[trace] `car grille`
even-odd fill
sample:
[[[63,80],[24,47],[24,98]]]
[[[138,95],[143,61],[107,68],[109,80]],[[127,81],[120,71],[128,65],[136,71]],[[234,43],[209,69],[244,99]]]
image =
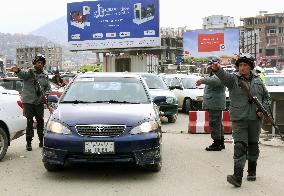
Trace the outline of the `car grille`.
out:
[[[83,136],[91,136],[108,137],[115,137],[121,135],[124,131],[126,126],[124,125],[77,125],[76,127],[77,133]]]

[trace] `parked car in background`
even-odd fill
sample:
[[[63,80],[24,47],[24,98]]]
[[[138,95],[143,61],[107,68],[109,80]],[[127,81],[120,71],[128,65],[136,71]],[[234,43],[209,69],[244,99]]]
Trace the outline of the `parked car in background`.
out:
[[[265,84],[268,91],[269,92],[284,92],[284,74],[267,74],[269,75],[265,75]]]
[[[56,95],[59,99],[60,97],[64,91],[66,89],[63,87],[61,87],[56,84],[52,82],[50,82],[51,90],[50,91],[50,95]]]
[[[11,90],[7,90],[0,86],[0,160],[2,160],[7,152],[8,146],[10,146],[12,140],[16,139],[23,135],[24,135],[26,126],[26,118],[23,116],[22,103],[20,99],[19,94],[17,91]]]
[[[165,96],[166,98],[165,102],[160,102],[158,105],[159,109],[162,113],[163,116],[167,117],[169,123],[175,123],[178,115],[178,101],[174,93],[169,90],[169,89],[162,79],[158,75],[150,73],[139,73],[143,78],[146,82],[150,93],[152,98],[154,98],[158,96]]]
[[[187,113],[190,111],[202,110],[202,106],[204,90],[204,85],[202,85],[198,87],[196,85],[196,81],[200,79],[202,77],[194,75],[178,74],[168,74],[170,75],[165,75],[163,76],[164,80],[167,80],[169,87],[176,96],[178,100],[178,107],[182,109],[182,111],[186,112]]]
[[[159,171],[161,168],[161,144],[162,134],[158,108],[155,103],[166,101],[164,96],[156,97],[152,100],[145,81],[139,75],[127,73],[98,73],[83,74],[76,76],[70,84],[60,99],[55,110],[51,115],[45,127],[43,154],[43,161],[45,168],[49,171],[54,171],[63,169],[65,163],[70,162],[109,162],[113,163],[124,162],[131,162],[152,171]]]
[[[8,90],[15,90],[19,92],[21,94],[23,86],[23,80],[17,77],[7,77],[5,78],[0,78],[0,86],[1,86]]]
[[[265,74],[271,74],[276,73],[276,69],[272,67],[268,67],[270,68],[263,68],[264,75]]]
[[[7,77],[5,78],[0,78],[0,86],[1,86],[8,90],[15,90],[19,92],[20,95],[22,93],[23,85],[23,80],[17,77]],[[57,85],[51,82],[50,81],[51,89],[50,93],[51,95],[55,95],[59,98],[60,97],[64,90],[64,88]]]
[[[167,75],[163,75],[161,76],[178,99],[178,107],[183,110],[182,111],[187,113],[191,111],[203,110],[202,105],[203,101],[204,89],[205,85],[196,86],[196,81],[202,78],[201,76],[197,76],[193,74],[188,75],[182,74],[169,74]],[[226,110],[229,109],[230,102],[228,89],[226,87]]]
[[[64,73],[66,74],[62,74],[61,77],[62,78],[64,83],[66,84],[64,85],[68,85],[71,81],[76,75],[77,74],[71,73]]]

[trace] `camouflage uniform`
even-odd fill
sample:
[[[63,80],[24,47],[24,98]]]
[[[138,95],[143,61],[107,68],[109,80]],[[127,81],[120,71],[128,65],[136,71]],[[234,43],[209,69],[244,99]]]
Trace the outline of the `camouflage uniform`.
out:
[[[266,109],[271,105],[271,99],[269,94],[266,88],[260,78],[255,74],[251,71],[249,80],[242,76],[237,72],[230,74],[226,72],[221,68],[214,73],[217,75],[224,85],[228,87],[231,102],[230,105],[230,115],[232,123],[233,134],[234,142],[234,176],[237,176],[240,183],[243,175],[243,171],[247,158],[249,165],[254,162],[254,171],[255,173],[256,163],[259,156],[259,148],[258,144],[261,127],[261,119],[257,116],[256,111],[257,110],[256,105],[251,102],[248,98],[247,94],[239,87],[239,82],[244,81],[249,88],[253,96],[256,96]],[[240,187],[240,184],[236,185]]]
[[[27,119],[26,135],[26,139],[27,143],[31,143],[32,140],[34,136],[33,123],[33,118],[34,116],[37,122],[37,132],[39,139],[40,143],[42,144],[43,137],[44,123],[44,104],[40,98],[37,86],[34,81],[34,79],[30,71],[34,72],[35,80],[37,80],[45,94],[48,95],[50,90],[50,85],[48,77],[48,74],[45,72],[37,73],[35,69],[30,69],[32,70],[21,70],[16,74],[19,78],[23,79],[24,84],[23,89],[21,96],[22,102],[23,102],[24,114]]]
[[[213,140],[213,144],[206,148],[206,150],[220,150],[224,148],[225,148],[224,143],[224,131],[222,123],[222,112],[225,108],[226,106],[226,102],[225,87],[221,82],[216,75],[211,75],[210,77],[206,77],[202,79],[201,79],[205,85],[203,100],[203,109],[207,110],[209,113],[209,125],[211,129],[211,137]]]

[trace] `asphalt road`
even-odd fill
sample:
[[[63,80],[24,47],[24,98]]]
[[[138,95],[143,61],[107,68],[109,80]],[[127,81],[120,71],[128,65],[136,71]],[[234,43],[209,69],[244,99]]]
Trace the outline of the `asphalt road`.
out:
[[[153,173],[142,170],[131,165],[113,165],[91,164],[67,165],[64,171],[56,173],[50,173],[45,170],[42,163],[41,151],[38,147],[38,140],[33,141],[33,151],[28,153],[25,149],[25,138],[23,137],[13,141],[5,157],[0,164],[0,196],[13,196],[17,195],[24,196],[32,196],[37,195],[46,196],[69,195],[67,196],[80,195],[114,196],[139,195],[147,196],[156,195],[171,196],[208,195],[212,196],[227,195],[261,195],[278,196],[284,194],[284,171],[283,167],[284,153],[284,148],[280,146],[276,147],[267,145],[260,145],[260,152],[261,150],[257,171],[257,181],[253,182],[249,182],[244,178],[242,188],[235,188],[226,182],[226,176],[232,173],[233,169],[233,143],[226,143],[226,149],[220,152],[208,152],[203,149],[211,142],[210,135],[202,134],[187,134],[188,120],[188,116],[180,113],[176,124],[170,124],[164,121],[163,126],[163,145],[162,149],[163,163],[163,169],[158,173]],[[230,141],[231,135],[224,136]]]

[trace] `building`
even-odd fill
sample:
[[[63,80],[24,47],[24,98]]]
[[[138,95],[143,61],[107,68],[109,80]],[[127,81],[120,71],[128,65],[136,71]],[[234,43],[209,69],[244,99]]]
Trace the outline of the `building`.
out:
[[[45,55],[46,60],[46,64],[45,66],[47,70],[51,70],[62,69],[62,48],[53,46],[54,47],[45,46],[47,47],[33,47],[17,48],[16,51],[16,59],[17,63],[20,67],[27,68],[30,66],[32,61],[36,55],[37,54],[39,53]]]
[[[235,27],[234,20],[234,18],[229,16],[217,15],[213,15],[211,16],[210,16],[203,18],[203,29],[219,29],[230,28]]]
[[[262,60],[263,63],[274,66],[279,65],[283,65],[284,63],[284,13],[267,14],[267,12],[260,12],[258,16],[252,17],[242,18],[240,22],[243,22],[243,28],[246,30],[252,30],[257,29],[259,32],[259,55],[258,60]]]
[[[183,34],[186,30],[186,27],[174,28],[164,28],[160,28],[161,40],[161,46],[153,48],[143,48],[113,49],[105,50],[104,52],[103,71],[112,72],[122,72],[126,71],[131,72],[153,72],[157,73],[159,72],[163,72],[165,67],[168,67],[169,64],[174,64],[176,61],[176,56],[183,54]]]

